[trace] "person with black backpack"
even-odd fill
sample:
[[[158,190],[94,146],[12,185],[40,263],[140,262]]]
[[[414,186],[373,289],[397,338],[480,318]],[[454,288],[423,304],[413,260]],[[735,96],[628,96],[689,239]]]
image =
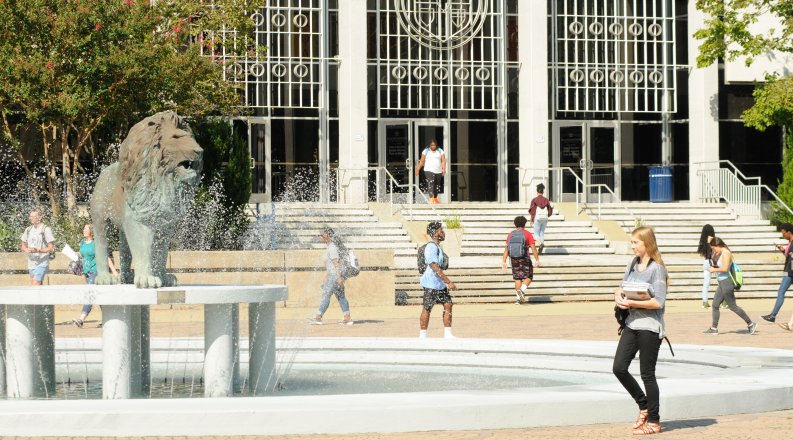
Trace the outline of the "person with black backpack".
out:
[[[537,266],[540,266],[539,254],[535,245],[535,241],[533,236],[525,227],[528,220],[523,216],[519,216],[514,219],[515,229],[507,235],[506,245],[502,259],[502,270],[506,270],[506,261],[508,256],[510,258],[513,278],[515,283],[516,304],[520,304],[526,301],[525,294],[527,289],[533,279],[533,266],[529,254],[529,249],[533,253]]]
[[[340,236],[336,234],[334,230],[330,228],[325,228],[321,235],[322,241],[327,244],[327,249],[323,257],[326,267],[327,272],[322,284],[321,297],[320,304],[314,316],[307,319],[309,323],[315,325],[323,325],[322,317],[329,307],[331,295],[336,297],[342,310],[344,318],[337,322],[342,325],[353,325],[354,323],[351,317],[349,304],[345,296],[345,273],[350,271],[345,267],[349,258],[349,251],[344,244]],[[357,275],[357,271],[354,275],[348,275],[348,277]]]
[[[42,212],[37,208],[30,211],[29,216],[31,226],[27,227],[21,237],[20,250],[28,255],[28,269],[32,285],[42,285],[44,278],[48,271],[50,260],[54,258],[55,254],[54,243],[55,239],[50,227],[42,223]]]
[[[448,266],[448,258],[441,248],[439,243],[445,239],[445,234],[441,222],[433,221],[428,224],[426,231],[431,240],[423,247],[423,262],[420,254],[418,258],[419,266],[424,265],[424,270],[420,279],[420,283],[424,290],[423,307],[420,317],[420,331],[419,338],[426,338],[431,310],[435,304],[442,304],[444,308],[443,316],[444,332],[444,338],[454,338],[452,331],[452,299],[448,290],[457,290],[457,286],[445,275],[444,271]]]

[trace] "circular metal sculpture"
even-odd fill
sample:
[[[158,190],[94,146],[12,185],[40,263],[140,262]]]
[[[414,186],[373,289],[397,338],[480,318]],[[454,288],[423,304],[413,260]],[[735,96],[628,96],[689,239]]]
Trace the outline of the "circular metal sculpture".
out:
[[[395,8],[400,25],[413,40],[426,47],[438,50],[449,50],[463,46],[475,37],[481,30],[487,16],[489,0],[395,0]]]

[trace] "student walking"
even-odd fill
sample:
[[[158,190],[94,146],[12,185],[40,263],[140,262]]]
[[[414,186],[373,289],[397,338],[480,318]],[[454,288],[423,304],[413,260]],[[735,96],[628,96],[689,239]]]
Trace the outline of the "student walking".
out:
[[[529,211],[530,217],[530,225],[533,229],[534,234],[538,242],[539,251],[542,252],[544,248],[545,238],[544,236],[548,221],[553,212],[553,207],[551,204],[549,199],[544,196],[544,191],[545,187],[543,183],[539,183],[536,187],[537,195],[531,202]]]
[[[331,295],[336,297],[342,310],[344,318],[337,323],[344,325],[353,325],[353,321],[351,317],[349,303],[345,296],[344,278],[341,269],[341,258],[347,258],[347,249],[342,240],[332,228],[325,228],[321,234],[321,240],[328,246],[323,256],[326,268],[326,274],[322,284],[320,304],[314,316],[308,319],[309,323],[315,325],[323,325],[322,317],[329,307]]]
[[[426,232],[431,240],[424,248],[424,260],[426,267],[421,277],[420,282],[424,290],[423,307],[420,317],[420,329],[419,338],[426,338],[430,315],[434,305],[441,304],[443,309],[444,338],[454,338],[452,331],[452,309],[453,305],[449,290],[457,290],[457,286],[444,274],[444,269],[448,267],[448,260],[439,243],[445,240],[445,233],[440,222],[430,222],[427,226]]]
[[[782,238],[788,241],[787,245],[776,245],[776,249],[785,255],[783,270],[785,274],[782,278],[778,289],[776,302],[770,314],[761,316],[765,321],[773,323],[784,302],[786,292],[793,283],[793,267],[791,267],[791,261],[793,258],[791,246],[793,242],[793,226],[789,223],[783,223],[777,228],[782,234]]]
[[[27,254],[29,275],[32,285],[42,285],[44,278],[48,272],[51,254],[54,250],[54,243],[55,239],[50,227],[46,225],[42,222],[42,212],[37,208],[30,211],[29,215],[29,219],[31,226],[27,227],[20,238],[20,250]]]
[[[631,263],[626,267],[623,281],[648,283],[647,300],[629,299],[621,287],[615,291],[615,306],[629,312],[622,331],[613,362],[613,373],[635,401],[639,408],[639,415],[632,427],[634,435],[656,434],[661,432],[660,415],[659,410],[660,394],[655,372],[660,346],[665,333],[664,314],[668,280],[667,270],[659,252],[653,229],[644,226],[634,229],[631,235],[631,247],[635,256]],[[644,391],[629,371],[629,367],[637,352],[639,353],[640,373],[644,386]]]
[[[715,237],[715,232],[713,226],[709,224],[705,224],[702,229],[699,241],[698,249],[698,253],[704,258],[703,267],[702,304],[702,308],[708,309],[710,306],[708,302],[709,292],[709,288],[711,280],[711,273],[709,269],[713,266],[713,254],[709,243],[712,238]]]
[[[442,148],[439,148],[437,142],[434,138],[430,143],[429,147],[422,150],[420,161],[415,172],[417,178],[421,169],[423,166],[427,186],[430,196],[429,203],[440,203],[438,197],[446,170],[446,157]]]
[[[83,239],[80,244],[79,249],[82,265],[82,271],[87,284],[94,284],[97,276],[96,252],[94,239],[93,228],[92,224],[85,224],[83,231]],[[92,304],[86,304],[83,308],[80,317],[74,320],[73,323],[76,327],[82,328],[86,319],[92,310]],[[118,277],[118,271],[115,266],[112,259],[111,253],[108,250],[108,259],[107,257],[108,266],[114,277]]]
[[[731,252],[725,243],[719,237],[715,237],[710,240],[710,245],[714,254],[720,254],[716,262],[715,267],[710,267],[709,272],[717,274],[718,287],[714,296],[712,311],[712,326],[703,332],[707,334],[718,335],[718,327],[720,316],[720,312],[719,307],[722,302],[726,302],[729,309],[738,315],[747,324],[748,334],[754,334],[756,330],[757,324],[753,322],[743,309],[737,305],[735,295],[735,284],[730,274],[730,270],[734,260]]]
[[[529,249],[533,253],[537,266],[540,266],[539,255],[535,245],[535,241],[533,236],[525,227],[527,220],[525,216],[519,216],[514,219],[514,224],[516,229],[509,233],[506,240],[506,246],[502,258],[502,270],[506,270],[507,258],[510,257],[513,278],[515,282],[516,304],[520,304],[526,301],[525,294],[528,287],[533,279],[533,267],[529,253]]]

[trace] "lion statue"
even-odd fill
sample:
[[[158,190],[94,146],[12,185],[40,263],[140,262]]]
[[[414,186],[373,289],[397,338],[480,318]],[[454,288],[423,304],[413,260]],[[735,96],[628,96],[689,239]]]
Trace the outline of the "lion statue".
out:
[[[111,224],[119,230],[121,283],[133,283],[139,288],[153,288],[176,285],[176,277],[166,273],[166,261],[171,237],[193,198],[200,179],[203,150],[196,142],[189,126],[175,112],[167,111],[151,116],[135,124],[121,145],[119,159],[101,172],[90,201],[90,213],[93,220],[96,246],[97,284],[114,284],[118,282],[109,271],[107,234]]]

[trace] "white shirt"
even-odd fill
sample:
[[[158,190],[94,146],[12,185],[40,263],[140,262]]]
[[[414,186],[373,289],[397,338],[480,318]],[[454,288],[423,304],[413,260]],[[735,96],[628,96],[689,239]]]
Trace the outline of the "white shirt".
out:
[[[442,163],[441,159],[444,153],[442,149],[439,146],[434,152],[429,148],[425,148],[422,153],[425,157],[424,170],[430,172],[437,174],[441,174],[443,172],[442,167]]]

